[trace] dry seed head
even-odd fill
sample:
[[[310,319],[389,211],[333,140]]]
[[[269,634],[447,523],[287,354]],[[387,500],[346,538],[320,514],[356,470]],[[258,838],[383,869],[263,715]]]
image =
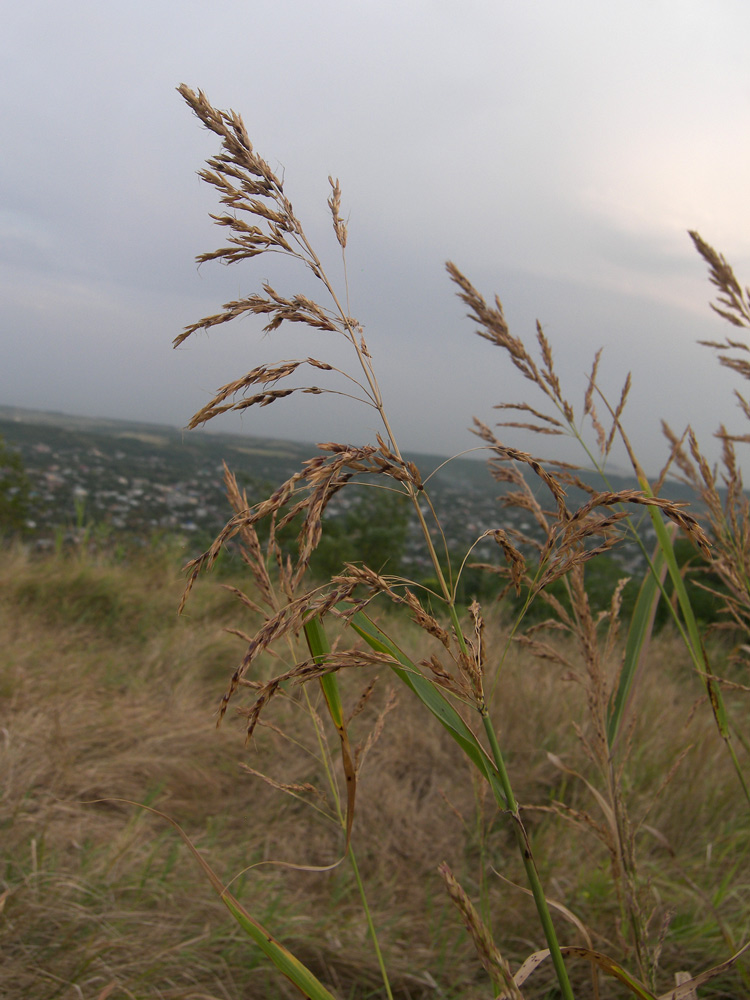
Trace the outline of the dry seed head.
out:
[[[583,415],[587,416],[595,410],[593,399],[594,391],[596,383],[596,379],[603,349],[599,348],[596,353],[593,360],[592,369],[588,379],[588,383],[584,399],[584,404]]]
[[[622,602],[624,589],[631,580],[629,576],[624,576],[618,580],[613,592],[608,613],[612,627],[614,636],[619,631],[620,619],[620,613]]]
[[[302,783],[284,783],[277,780],[268,775],[253,768],[241,761],[240,766],[242,770],[251,775],[259,778],[277,790],[287,793],[295,797],[299,797],[306,794],[311,794],[319,800],[325,807],[330,808],[324,795],[315,786],[308,782]]]
[[[536,657],[554,663],[556,663],[572,671],[573,667],[572,663],[561,651],[560,646],[537,639],[528,634],[517,634],[514,638],[517,643],[527,648]],[[546,623],[540,623],[534,628],[537,630],[545,626]]]
[[[573,622],[571,617],[564,605],[552,593],[542,590],[540,595],[544,601],[553,611],[555,618],[542,623],[541,622],[539,627],[569,629],[572,627]]]
[[[309,357],[305,359],[285,360],[272,364],[258,366],[239,379],[232,382],[222,387],[214,402],[221,402],[225,399],[245,389],[258,384],[265,386],[271,383],[275,384],[293,374],[303,365],[309,365],[319,370],[330,371],[334,369],[331,365],[313,358]]]
[[[300,685],[346,668],[357,668],[381,665],[392,666],[398,662],[387,654],[368,650],[351,649],[342,651],[336,650],[322,659],[312,658],[302,661],[289,670],[274,677],[257,688],[260,692],[254,704],[248,709],[239,709],[237,713],[247,719],[246,740],[250,739],[264,709],[285,683],[292,682]],[[221,708],[226,709],[223,702]]]
[[[432,654],[429,658],[421,660],[419,665],[430,671],[436,684],[460,698],[471,698],[471,690],[466,686],[462,676],[457,680],[449,670],[444,666],[436,655]]]
[[[368,735],[364,744],[360,749],[358,746],[355,756],[355,771],[359,773],[369,752],[376,744],[382,734],[387,716],[397,705],[397,699],[394,688],[390,687],[385,705],[378,716],[375,725]]]
[[[468,610],[474,626],[474,639],[468,644],[473,654],[471,668],[475,695],[477,703],[481,704],[484,700],[483,689],[483,683],[485,656],[484,633],[484,620],[481,614],[481,607],[474,598]]]
[[[340,214],[341,196],[341,191],[338,178],[334,181],[330,175],[328,179],[332,189],[332,194],[328,200],[328,204],[331,211],[334,231],[338,241],[343,251],[346,247],[347,241],[347,227]]]
[[[610,507],[620,503],[642,505],[659,509],[667,518],[675,523],[706,555],[710,556],[710,544],[708,538],[696,519],[685,510],[688,504],[646,495],[636,490],[624,490],[615,492],[604,491],[595,495],[582,507],[578,509],[572,517],[574,531],[578,531],[577,524],[596,508],[603,506]],[[600,520],[601,529],[605,530],[622,518],[624,512],[618,512]]]
[[[594,819],[591,814],[584,810],[577,809],[560,801],[554,801],[552,807],[561,817],[566,819],[578,826],[591,831],[605,846],[609,854],[611,862],[617,862],[617,850],[612,833],[608,826]]]
[[[505,422],[498,426],[507,426],[520,427],[534,430],[540,433],[553,434],[561,434],[565,433],[564,425],[556,418],[550,415],[543,413],[524,403],[503,403],[494,405],[494,409],[511,409],[518,412],[527,412],[531,414],[536,418],[549,426],[539,426],[532,424],[517,424]]]
[[[735,390],[735,397],[741,410],[746,419],[750,420],[750,402],[743,397],[739,392]]]
[[[451,899],[461,915],[465,926],[473,942],[482,965],[491,977],[498,979],[502,982],[506,991],[505,996],[514,1000],[524,1000],[514,980],[510,967],[497,948],[493,940],[491,932],[482,919],[468,896],[444,861],[437,869],[445,884]]]
[[[574,548],[568,547],[560,551],[552,558],[543,549],[542,556],[542,562],[546,562],[546,568],[537,581],[534,588],[535,593],[542,591],[556,580],[565,576],[577,567],[590,560],[609,551],[616,543],[618,539],[610,536],[597,546],[587,549],[580,547]],[[552,545],[544,547],[551,549]]]
[[[574,486],[583,493],[593,497],[597,492],[596,488],[582,479],[574,473],[562,470],[557,473],[558,480],[566,486]]]
[[[558,510],[558,516],[562,521],[568,517],[568,513],[565,501],[566,494],[560,483],[542,467],[541,460],[533,457],[528,453],[503,445],[486,425],[478,419],[474,418],[472,431],[487,443],[493,453],[493,475],[495,475],[494,467],[497,461],[508,462],[517,462],[529,466],[534,473],[543,481],[555,499]],[[521,475],[517,482],[523,482],[529,496],[533,495]]]
[[[451,279],[458,287],[458,296],[470,309],[469,318],[478,324],[479,328],[476,332],[479,336],[508,351],[513,363],[524,376],[539,385],[548,396],[549,392],[543,381],[533,360],[521,340],[512,336],[504,316],[503,307],[498,297],[495,298],[494,308],[489,306],[481,295],[453,263],[449,261],[445,266]]]
[[[688,429],[688,439],[692,458],[698,469],[700,479],[693,473],[695,484],[702,483],[699,489],[701,495],[712,514],[721,515],[721,500],[718,493],[717,484],[717,471],[710,468],[699,447],[697,439],[692,429]],[[725,441],[723,443],[723,456],[725,468],[731,468],[733,464],[733,449],[730,442]]]
[[[230,213],[213,217],[218,224],[228,228],[232,234],[228,241],[230,245],[199,257],[199,262],[220,258],[226,263],[253,257],[270,250],[292,255],[303,261],[315,272],[317,263],[305,251],[301,227],[284,192],[282,182],[265,161],[255,153],[240,116],[234,112],[218,111],[212,107],[202,92],[195,93],[183,84],[177,89],[202,123],[222,139],[222,152],[207,161],[208,169],[200,172],[201,178],[216,188],[222,203],[230,209]],[[247,213],[262,223],[261,227],[246,222],[236,213]],[[291,235],[295,245],[286,240]]]
[[[262,615],[264,613],[261,607],[250,598],[242,591],[232,585],[222,584],[222,588],[234,596],[247,608],[251,611]],[[229,631],[234,631],[234,634],[240,634],[234,630],[226,630]],[[247,642],[252,641],[247,636]],[[246,638],[243,633],[242,637]]]
[[[377,674],[367,685],[358,699],[354,707],[348,715],[346,721],[347,728],[355,717],[362,713],[371,698],[376,684],[378,680]]]
[[[365,565],[347,563],[342,574],[334,577],[332,583],[337,584],[347,584],[352,586],[352,590],[359,585],[366,588],[372,596],[383,593],[389,596],[392,601],[399,604],[405,603],[403,597],[391,588],[391,584],[387,579]]]
[[[429,634],[438,639],[445,648],[451,650],[451,637],[449,632],[441,626],[437,619],[427,612],[412,591],[406,588],[402,597],[396,594],[393,595],[397,603],[405,603],[408,607],[416,624]]]
[[[205,317],[195,323],[188,326],[172,343],[176,347],[180,346],[191,334],[200,330],[207,330],[245,315],[272,316],[263,328],[264,332],[272,332],[280,327],[284,321],[302,323],[316,330],[335,332],[342,332],[334,315],[304,295],[297,295],[289,299],[279,295],[269,284],[263,286],[266,295],[254,294],[243,299],[230,301],[222,306],[222,312]]]
[[[286,579],[285,590],[290,597],[296,588],[321,537],[321,521],[325,508],[334,495],[357,473],[381,473],[385,471],[372,460],[376,449],[372,446],[357,448],[330,442],[319,446],[322,453],[304,463],[303,468],[275,490],[271,497],[251,509],[241,509],[225,527],[207,552],[185,568],[190,572],[185,597],[201,569],[210,568],[223,545],[237,533],[248,547],[249,555],[257,560],[259,550],[257,538],[253,541],[254,525],[264,518],[270,518],[271,530],[267,552],[276,555],[280,570]],[[276,533],[302,512],[305,516],[299,539],[299,552],[295,567],[283,561],[275,539]],[[235,498],[236,503],[246,502]]]
[[[610,451],[620,424],[620,419],[624,410],[629,392],[631,387],[631,374],[628,373],[623,387],[618,405],[614,413],[612,427],[605,446],[604,454],[608,455]]]
[[[710,304],[713,310],[736,327],[750,327],[750,288],[743,289],[737,280],[731,267],[723,256],[703,240],[696,231],[688,231],[694,245],[709,267],[710,281],[720,291],[717,300],[720,305]],[[730,359],[721,358],[721,363],[734,367]],[[746,345],[729,345],[738,346],[747,351]],[[745,371],[750,371],[749,365]]]
[[[323,618],[337,604],[350,596],[355,585],[343,580],[340,585],[332,588],[326,593],[312,592],[292,601],[266,620],[250,641],[242,661],[233,674],[228,688],[222,699],[219,710],[217,725],[221,723],[228,706],[240,683],[256,659],[279,639],[291,632],[298,634],[307,621],[315,617]],[[275,694],[276,687],[264,691],[263,699],[253,720],[253,727],[262,706]],[[274,678],[274,683],[278,686],[279,678]]]
[[[536,324],[537,338],[544,364],[542,375],[543,380],[550,389],[551,395],[561,408],[569,424],[574,424],[574,412],[572,407],[562,395],[559,380],[554,368],[551,346],[538,320]]]
[[[497,426],[516,429],[529,430],[539,434],[543,434],[553,436],[558,436],[565,433],[563,430],[559,430],[554,428],[526,422],[514,421],[499,422]]]
[[[469,654],[459,649],[456,659],[461,677],[468,692],[475,706],[481,711],[484,706],[483,679],[481,671],[478,665],[474,649],[470,647]]]
[[[663,483],[668,469],[674,462],[687,480],[695,487],[699,489],[699,483],[694,466],[688,457],[684,447],[684,442],[690,431],[689,426],[679,439],[666,420],[662,419],[661,424],[662,432],[670,445],[670,455],[659,477],[659,484]],[[658,488],[654,490],[655,494],[659,492]]]
[[[512,544],[506,531],[499,528],[485,533],[491,536],[503,552],[510,571],[510,578],[517,595],[521,594],[521,586],[526,570],[526,562],[520,551]]]

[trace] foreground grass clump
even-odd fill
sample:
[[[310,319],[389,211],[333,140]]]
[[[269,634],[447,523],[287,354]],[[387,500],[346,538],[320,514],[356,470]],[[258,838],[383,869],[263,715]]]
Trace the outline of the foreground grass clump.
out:
[[[383,735],[390,699],[366,728],[361,717],[373,690],[366,686],[352,711],[346,710],[346,678],[383,670],[433,725],[438,723],[466,760],[483,833],[502,830],[502,837],[480,851],[479,876],[470,884],[445,861],[437,869],[475,948],[491,996],[516,1000],[550,991],[568,1000],[588,989],[595,998],[626,992],[643,1000],[693,1000],[698,989],[737,976],[750,988],[745,925],[731,925],[712,909],[718,896],[687,877],[721,935],[721,944],[709,968],[664,967],[680,902],[676,885],[658,887],[648,833],[670,855],[677,831],[650,821],[667,813],[661,800],[684,768],[691,747],[664,761],[650,748],[656,721],[644,730],[639,708],[657,609],[663,604],[682,643],[683,682],[709,707],[715,743],[702,756],[720,752],[734,779],[731,825],[750,807],[746,739],[736,698],[749,692],[736,665],[748,659],[750,516],[734,446],[749,439],[721,429],[723,474],[710,468],[690,427],[680,436],[664,425],[669,452],[660,475],[648,479],[623,426],[632,377],[628,373],[616,404],[599,390],[600,351],[593,357],[583,399],[571,397],[558,374],[551,342],[539,322],[529,344],[511,332],[498,296],[489,302],[452,261],[445,266],[477,335],[519,373],[530,396],[496,403],[503,419],[493,427],[475,416],[473,430],[492,476],[504,489],[496,517],[461,554],[451,549],[431,483],[433,471],[404,458],[386,406],[363,325],[351,315],[346,277],[348,232],[339,183],[331,178],[328,206],[345,279],[337,289],[285,191],[285,181],[255,150],[239,114],[214,108],[203,93],[177,88],[197,117],[222,145],[199,174],[219,195],[224,246],[198,256],[197,261],[246,262],[268,253],[284,258],[291,274],[312,276],[318,297],[269,285],[186,327],[173,344],[243,316],[264,317],[264,332],[275,335],[287,323],[302,324],[323,354],[259,365],[222,386],[189,422],[194,428],[228,411],[269,405],[296,393],[345,395],[378,423],[373,442],[327,441],[291,476],[258,503],[250,503],[229,468],[224,479],[234,514],[209,548],[190,563],[182,609],[202,571],[212,568],[228,544],[238,544],[253,590],[235,588],[239,603],[262,619],[234,629],[247,645],[222,698],[220,719],[237,703],[249,740],[268,719],[273,703],[301,686],[300,704],[312,724],[328,796],[317,809],[339,827],[341,845],[335,859],[314,870],[347,864],[358,892],[386,998],[394,1000],[393,982],[360,860],[361,771],[364,756]],[[422,559],[431,576],[408,579],[394,566],[358,550],[320,580],[314,562],[328,527],[326,509],[335,496],[352,488],[383,491],[406,509],[419,528]],[[535,734],[532,753],[544,747],[557,782],[540,801],[528,789],[528,771],[517,757],[508,705],[527,718],[534,693],[516,703],[510,664],[518,644],[547,668],[538,678],[576,681],[582,697],[565,708],[579,743],[571,747],[553,726]],[[331,989],[233,896],[206,862],[198,858],[220,896],[250,938],[306,998],[333,1000]],[[606,860],[599,877],[573,901],[540,848],[542,818],[552,830],[556,854],[565,858],[565,837],[594,837]],[[734,648],[728,664],[711,648],[708,631],[685,582],[675,546],[677,537],[703,558],[704,573]],[[601,601],[590,598],[598,560],[615,549],[626,533],[640,549],[645,569],[624,615],[625,578]],[[690,234],[719,292],[716,310],[735,327],[750,328],[750,290],[741,287],[727,262],[698,236]],[[580,445],[585,469],[520,450],[497,436],[520,428],[535,432],[544,444],[565,435]],[[516,935],[496,913],[509,907],[507,894],[497,900],[491,875],[532,900],[538,923],[525,939],[526,955],[515,954]],[[703,524],[687,504],[668,499],[667,475],[674,467],[692,485],[707,511]],[[615,440],[626,449],[638,488],[613,489],[606,469]],[[500,603],[483,608],[467,586],[466,571],[479,569],[501,581]],[[750,378],[743,341],[711,342],[722,363]],[[266,781],[297,798],[316,789],[264,776]],[[377,621],[385,606],[408,618],[410,631],[403,639],[391,616]],[[332,338],[344,345],[348,361],[331,364],[324,353]],[[508,505],[522,513],[528,527],[516,527],[501,515]],[[282,535],[299,524],[295,552],[284,552]],[[672,704],[659,699],[659,718],[671,716]],[[276,665],[271,676],[259,668],[271,657]],[[741,410],[750,418],[750,404],[738,393]],[[659,694],[669,692],[664,670]],[[582,903],[596,898],[592,913]]]
[[[275,860],[326,866],[341,854],[340,827],[329,820],[310,712],[292,688],[244,752],[233,725],[216,731],[212,714],[226,661],[238,655],[238,639],[221,631],[236,615],[230,596],[215,582],[198,586],[188,619],[177,625],[173,611],[182,587],[172,559],[110,565],[73,554],[38,561],[7,551],[0,572],[0,693],[3,857],[0,929],[4,998],[51,997],[280,998],[295,995],[232,924],[207,882],[197,879],[188,851],[166,823],[115,798],[144,802],[176,818],[225,881],[258,862]],[[467,890],[485,893],[495,932],[511,962],[520,962],[540,935],[527,897],[487,869],[488,858],[514,883],[524,879],[509,832],[437,723],[422,724],[411,700],[401,695],[362,765],[356,829],[359,862],[396,997],[485,997],[473,947],[456,918],[435,867],[444,860]],[[643,879],[677,904],[662,960],[673,968],[706,968],[723,947],[723,928],[739,936],[750,921],[750,888],[738,848],[750,834],[746,813],[738,812],[730,765],[714,739],[712,722],[683,681],[680,642],[666,634],[653,645],[638,702],[630,798],[635,816],[649,812],[639,835]],[[588,765],[570,719],[581,715],[585,693],[519,648],[506,662],[502,694],[493,700],[528,821],[538,865],[553,894],[602,935],[594,944],[617,938],[620,914],[609,884],[607,853],[596,837],[566,825],[546,809],[562,797],[572,809],[592,809],[585,789],[552,765],[546,752],[553,749],[573,771]],[[233,892],[341,996],[361,998],[378,994],[378,973],[351,873],[342,867],[327,872],[295,871],[261,863],[232,883]],[[145,637],[125,611],[121,629],[111,630],[110,614],[65,617],[29,600],[29,593],[46,587],[89,592],[96,582],[128,610],[145,594],[158,616]],[[388,677],[382,674],[359,719],[369,728],[390,702]],[[351,712],[367,682],[353,673],[341,679],[344,703]],[[687,749],[669,796],[656,797],[665,775]],[[408,621],[388,615],[389,630],[409,649]],[[583,996],[590,995],[589,972],[582,962],[570,971]],[[731,977],[707,996],[737,996],[736,980]]]

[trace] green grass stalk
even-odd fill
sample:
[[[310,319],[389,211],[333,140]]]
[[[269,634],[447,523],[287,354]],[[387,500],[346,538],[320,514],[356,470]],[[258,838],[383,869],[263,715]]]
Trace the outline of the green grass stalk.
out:
[[[485,709],[482,713],[482,721],[491,749],[493,758],[503,789],[517,844],[523,861],[530,887],[564,1000],[574,1000],[574,996],[548,904],[534,859],[527,833],[523,824],[497,737],[488,713]]]
[[[376,958],[388,1000],[393,1000],[391,985],[368,900],[351,841],[356,779],[350,752],[337,676],[333,672],[320,677],[320,685],[333,722],[341,739],[341,748],[347,784],[347,806],[346,817],[342,813],[340,799],[334,777],[328,765],[328,753],[322,753],[328,780],[335,802],[338,816],[346,835],[346,851],[357,886]],[[330,652],[330,643],[321,620],[315,617],[305,624],[304,629],[309,649],[316,662],[323,663]],[[315,729],[322,752],[324,748],[324,739],[318,728],[316,719]],[[308,693],[305,687],[306,698]]]

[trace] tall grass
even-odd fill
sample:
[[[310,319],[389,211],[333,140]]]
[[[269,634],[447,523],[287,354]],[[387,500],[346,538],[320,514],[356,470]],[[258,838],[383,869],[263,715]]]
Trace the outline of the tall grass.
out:
[[[315,276],[323,301],[268,286],[189,327],[176,341],[246,314],[264,316],[270,334],[290,321],[344,339],[352,359],[347,371],[318,356],[257,366],[224,386],[190,423],[194,427],[229,410],[277,404],[289,393],[345,392],[381,421],[375,443],[329,442],[263,501],[252,506],[227,469],[227,493],[234,515],[211,548],[190,563],[181,623],[172,616],[182,590],[172,552],[114,564],[81,551],[36,562],[18,550],[6,550],[0,568],[3,884],[0,893],[4,997],[327,997],[472,1000],[481,997],[739,997],[750,991],[750,975],[740,951],[750,936],[747,785],[748,509],[735,448],[745,437],[722,428],[723,466],[710,469],[694,434],[664,428],[670,457],[657,481],[648,481],[625,434],[629,377],[617,402],[602,398],[596,355],[581,405],[570,400],[555,368],[552,346],[540,326],[530,346],[509,331],[499,299],[488,302],[453,263],[447,270],[478,334],[524,374],[530,401],[499,403],[503,432],[478,419],[473,427],[492,476],[507,487],[490,537],[498,557],[483,568],[501,581],[501,599],[485,607],[458,599],[474,548],[456,557],[444,537],[428,474],[404,457],[385,408],[368,344],[293,210],[280,179],[254,150],[241,119],[183,86],[181,95],[222,144],[201,175],[219,191],[226,246],[198,258],[235,264],[272,251]],[[433,582],[416,581],[351,558],[322,581],[310,572],[332,497],[351,488],[385,491],[420,523]],[[622,584],[602,611],[593,611],[585,576],[629,531],[640,540],[645,517],[657,533],[631,617],[622,615]],[[674,551],[675,535],[685,536],[707,562],[727,617],[721,628],[699,627]],[[520,426],[579,440],[584,462],[602,475],[599,490],[586,485],[574,468],[517,449],[498,437]],[[736,327],[750,326],[749,297],[720,255],[693,233],[718,293],[717,310]],[[617,437],[629,450],[640,489],[613,491],[606,481],[606,461]],[[703,506],[692,511],[668,499],[667,472],[675,468],[694,486]],[[346,266],[347,233],[339,183],[331,180],[330,210],[335,242]],[[744,343],[735,337],[709,347],[743,378],[750,374]],[[245,572],[225,563],[220,585],[199,579],[230,542]],[[207,727],[226,663],[235,667],[219,707],[220,731]],[[652,625],[658,601],[667,601],[674,625],[655,638]],[[509,504],[536,527],[525,536],[502,518]],[[282,542],[289,525],[302,523],[292,554]],[[589,500],[575,508],[568,498],[571,484],[585,490]],[[195,880],[191,858],[209,878]],[[179,821],[182,840],[162,817]]]
[[[525,510],[539,531],[533,538],[500,522],[481,536],[497,543],[495,571],[521,599],[520,611],[498,631],[503,612],[478,606],[459,607],[458,584],[473,555],[452,562],[429,487],[429,476],[404,457],[386,409],[365,334],[313,248],[276,172],[254,150],[239,114],[215,110],[204,94],[182,85],[179,91],[202,123],[220,138],[221,150],[200,174],[218,193],[224,209],[213,219],[229,233],[226,245],[197,259],[236,263],[272,252],[307,270],[317,281],[323,301],[263,285],[262,289],[189,326],[175,343],[246,314],[264,317],[268,334],[290,322],[343,338],[351,352],[351,368],[344,370],[317,356],[260,365],[223,386],[189,423],[194,428],[227,411],[270,405],[294,393],[340,392],[326,377],[343,378],[354,403],[372,408],[381,425],[375,444],[325,443],[296,473],[259,504],[250,505],[228,469],[225,482],[235,514],[210,548],[190,564],[185,599],[201,571],[211,567],[225,543],[237,538],[253,589],[236,595],[247,610],[264,615],[260,627],[246,635],[247,647],[221,703],[220,720],[240,692],[251,691],[253,703],[239,708],[249,741],[279,695],[295,689],[313,721],[327,788],[327,808],[342,830],[337,860],[351,866],[381,974],[384,995],[393,994],[356,856],[359,776],[365,751],[391,733],[384,708],[356,749],[339,689],[340,676],[385,668],[414,700],[415,725],[440,724],[465,758],[485,820],[503,823],[523,869],[522,886],[504,881],[506,896],[533,900],[539,926],[526,960],[514,970],[506,942],[495,937],[487,884],[494,878],[506,879],[507,857],[486,849],[475,903],[440,857],[433,859],[486,970],[488,995],[532,996],[550,964],[560,997],[574,997],[571,961],[582,958],[593,995],[609,995],[611,977],[633,995],[650,998],[671,982],[685,981],[669,995],[683,997],[735,966],[746,928],[733,929],[717,916],[727,946],[709,971],[664,968],[662,961],[676,915],[674,907],[644,874],[641,843],[645,833],[671,850],[649,818],[661,798],[690,777],[689,748],[675,756],[647,808],[630,796],[633,769],[647,767],[637,750],[643,669],[655,609],[668,574],[674,591],[673,618],[689,657],[684,684],[699,676],[736,781],[737,810],[747,810],[750,797],[736,743],[741,740],[699,630],[674,553],[673,532],[685,534],[729,586],[734,625],[744,627],[746,584],[732,545],[745,549],[746,510],[729,434],[724,434],[730,510],[717,509],[718,485],[688,431],[694,474],[682,441],[671,433],[672,457],[656,483],[649,483],[623,429],[630,375],[616,403],[603,398],[597,383],[601,352],[595,356],[581,408],[570,401],[556,371],[551,343],[538,324],[533,350],[509,330],[499,298],[489,303],[453,262],[446,268],[478,334],[519,369],[539,401],[501,402],[510,418],[498,426],[578,439],[588,464],[601,472],[601,489],[588,487],[573,468],[509,446],[486,422],[475,418],[474,431],[488,453],[490,475],[511,487],[503,502]],[[499,717],[508,694],[508,650],[520,643],[547,664],[554,675],[577,682],[585,694],[583,711],[572,720],[585,761],[576,765],[549,744],[549,759],[567,793],[542,804],[526,804],[516,790],[521,778]],[[310,579],[309,563],[325,529],[326,506],[337,493],[355,484],[389,490],[413,509],[436,582],[432,589],[361,562],[347,562],[325,583]],[[607,904],[616,910],[614,929],[602,930],[603,913],[582,914],[559,897],[560,875],[548,882],[536,858],[534,819],[540,810],[575,837],[587,836],[597,845],[608,868]],[[584,584],[588,563],[615,548],[625,530],[640,538],[638,517],[645,511],[657,535],[657,553],[643,552],[648,568],[622,650],[619,586],[605,612],[593,614]],[[722,258],[694,236],[720,290],[721,314],[737,325],[747,325],[747,298]],[[677,462],[714,504],[706,531],[691,511],[661,495],[670,463]],[[626,445],[640,489],[615,491],[608,487],[605,464],[617,438]],[[422,640],[415,656],[378,620],[384,601],[407,615]],[[304,978],[276,942],[266,952],[306,996],[330,997],[327,985]],[[346,269],[347,232],[339,182],[329,178],[332,228]],[[283,557],[276,534],[298,517],[303,519],[295,558]],[[225,891],[223,899],[263,947],[264,933]],[[546,602],[550,616],[539,624],[525,625],[529,607]],[[590,499],[575,509],[568,503],[566,485],[584,488]],[[548,588],[561,580],[569,600],[565,605]],[[730,341],[713,347],[724,353],[748,348]],[[311,699],[318,686],[328,723]],[[299,384],[308,370],[324,385]],[[731,541],[717,550],[716,535],[727,531]],[[297,795],[300,789],[277,781],[278,790]],[[261,545],[256,529],[268,524],[267,542]],[[326,741],[331,724],[338,752]],[[294,642],[305,635],[307,656]],[[321,870],[302,856],[296,864]],[[269,655],[280,664],[268,674]]]
[[[113,563],[73,552],[37,560],[7,549],[0,567],[0,747],[2,854],[0,938],[3,998],[96,997],[177,998],[286,998],[297,994],[224,915],[208,881],[198,880],[188,850],[165,822],[111,798],[142,802],[176,818],[225,883],[253,864],[230,885],[240,902],[340,997],[378,995],[380,976],[351,874],[342,865],[328,873],[296,871],[262,863],[275,859],[326,865],[341,856],[343,833],[327,812],[314,719],[294,688],[277,698],[246,751],[240,747],[245,723],[240,716],[216,731],[210,724],[227,663],[240,653],[242,640],[225,631],[236,623],[235,597],[211,578],[200,582],[181,621],[173,614],[182,587],[175,553]],[[353,839],[395,998],[485,997],[484,973],[436,869],[445,860],[484,915],[514,968],[540,934],[526,896],[498,879],[492,867],[520,886],[525,873],[506,824],[440,725],[419,725],[411,699],[401,694],[361,767]],[[715,739],[711,713],[695,706],[696,686],[686,683],[678,638],[665,631],[653,641],[640,687],[626,794],[637,815],[649,811],[639,845],[640,877],[677,909],[661,957],[666,969],[705,969],[731,948],[724,933],[739,938],[750,917],[742,849],[750,824],[737,806],[730,763]],[[606,851],[547,812],[552,801],[585,810],[588,791],[560,771],[547,756],[550,750],[581,774],[590,766],[570,720],[584,717],[587,693],[519,646],[505,659],[503,689],[494,709],[542,875],[562,901],[603,937],[615,941],[620,917],[608,878]],[[355,744],[362,741],[389,703],[388,678],[382,673],[367,703],[349,726]],[[379,619],[401,648],[417,660],[423,644],[402,612]],[[96,615],[79,598],[98,587],[121,608],[118,629],[104,603]],[[358,705],[365,680],[353,671],[340,677],[347,715]],[[676,776],[667,795],[655,796],[674,761],[688,745],[689,780]],[[581,963],[570,966],[577,997],[591,995],[590,977]],[[743,984],[729,974],[712,995],[743,996]],[[489,643],[501,642],[507,622],[488,624]],[[223,584],[243,586],[230,564],[222,573]],[[69,594],[68,602],[52,612],[52,591]],[[576,649],[563,637],[557,648],[574,659]],[[314,709],[325,711],[319,695],[310,691]],[[542,983],[525,995],[545,995]]]

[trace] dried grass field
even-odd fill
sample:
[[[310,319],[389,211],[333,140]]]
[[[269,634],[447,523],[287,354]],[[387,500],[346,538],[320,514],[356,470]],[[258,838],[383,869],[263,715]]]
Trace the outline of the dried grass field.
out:
[[[199,175],[218,193],[223,246],[197,259],[235,265],[270,252],[313,278],[322,300],[265,285],[186,328],[173,343],[244,316],[262,317],[268,335],[290,322],[305,325],[314,356],[255,366],[218,389],[188,426],[299,394],[333,393],[366,410],[380,430],[368,444],[325,441],[284,480],[252,500],[226,466],[227,521],[213,542],[182,568],[179,550],[167,542],[108,554],[86,530],[42,559],[8,540],[0,567],[0,819],[4,868],[0,894],[2,998],[229,1000],[302,996],[311,1000],[576,1000],[737,998],[750,995],[750,804],[748,710],[750,651],[750,513],[738,452],[750,435],[720,427],[721,462],[711,468],[692,429],[663,427],[668,458],[660,475],[646,476],[626,432],[630,374],[615,401],[599,390],[600,350],[591,361],[583,399],[571,398],[557,371],[552,343],[539,323],[528,345],[510,330],[499,297],[488,301],[453,262],[446,269],[475,331],[494,355],[520,372],[529,400],[500,400],[498,424],[475,418],[473,429],[499,493],[491,524],[457,553],[429,470],[402,454],[362,327],[350,314],[345,276],[348,233],[339,181],[329,178],[333,249],[343,265],[343,289],[336,289],[275,173],[254,149],[241,117],[182,85],[179,93],[221,146]],[[732,337],[706,345],[739,380],[749,378],[750,295],[722,256],[692,231],[715,291],[714,310],[734,327]],[[627,454],[637,483],[620,489],[607,472],[615,440]],[[404,571],[398,560],[406,523],[416,527],[422,560]],[[554,440],[564,435],[581,448],[583,471],[555,458]],[[546,458],[521,450],[498,436],[533,431]],[[337,529],[329,504],[343,492],[358,497]],[[626,538],[641,554],[625,574],[614,557]],[[350,362],[339,368],[324,359],[331,337],[343,345]],[[676,475],[697,499],[692,505],[669,496]],[[750,420],[750,403],[737,391],[740,418]]]
[[[176,832],[163,820],[115,798],[149,804],[175,818],[222,877],[240,900],[342,997],[379,996],[379,975],[351,874],[344,865],[327,872],[293,871],[266,862],[327,865],[342,852],[341,828],[326,815],[330,808],[313,725],[298,691],[276,703],[246,749],[235,719],[215,729],[215,708],[243,642],[222,630],[237,624],[234,602],[217,579],[200,584],[185,619],[174,614],[182,589],[178,557],[171,552],[120,564],[74,552],[37,561],[8,550],[0,569],[2,777],[3,910],[0,925],[3,998],[272,998],[298,995],[232,921]],[[445,861],[468,891],[484,897],[495,935],[513,966],[542,943],[532,903],[520,887],[524,874],[506,823],[437,722],[425,723],[404,690],[363,762],[353,836],[396,997],[487,997],[474,947],[446,892],[436,866]],[[703,970],[747,934],[750,923],[750,889],[746,853],[750,823],[697,680],[687,683],[682,643],[668,631],[653,642],[638,694],[627,790],[632,815],[642,821],[637,837],[642,885],[672,915],[660,962],[667,969]],[[597,810],[587,787],[550,763],[552,749],[572,771],[590,767],[570,719],[584,715],[585,691],[562,670],[519,650],[511,657],[493,701],[538,864],[551,894],[596,930],[592,944],[603,951],[619,939],[621,912],[610,882],[608,852],[594,833],[549,812],[551,801],[565,801],[572,814]],[[363,743],[388,703],[393,683],[381,667],[374,692],[351,728]],[[350,711],[374,674],[364,670],[344,678],[344,702]],[[744,985],[734,970],[712,984],[705,996],[744,996]],[[590,971],[582,961],[571,966],[579,997],[591,995]],[[553,983],[543,976],[529,996],[548,996]],[[407,640],[406,621],[393,620],[392,629]],[[277,789],[246,766],[290,787]],[[585,938],[571,925],[569,939],[585,945]],[[623,995],[603,982],[602,996]]]

